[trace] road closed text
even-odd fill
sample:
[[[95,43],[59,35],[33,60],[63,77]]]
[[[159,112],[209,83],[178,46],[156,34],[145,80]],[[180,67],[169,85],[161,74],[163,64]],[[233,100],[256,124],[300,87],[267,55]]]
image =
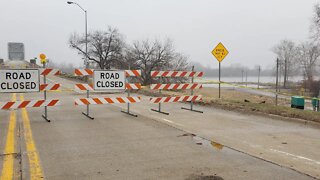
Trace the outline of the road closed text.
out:
[[[97,70],[95,71],[94,72],[94,89],[97,90],[124,90],[125,88],[125,76],[124,71],[103,71]]]
[[[39,90],[39,71],[37,70],[0,70],[0,92],[6,92],[10,93],[19,92],[38,92]]]

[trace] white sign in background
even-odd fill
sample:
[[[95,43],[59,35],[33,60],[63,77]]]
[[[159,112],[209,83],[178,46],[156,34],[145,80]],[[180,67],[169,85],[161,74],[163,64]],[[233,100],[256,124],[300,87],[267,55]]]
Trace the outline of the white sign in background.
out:
[[[94,70],[94,78],[93,76],[94,82],[94,86],[93,84],[94,90],[102,91],[103,90],[125,90],[125,72],[123,71],[114,71],[98,70]]]
[[[29,92],[39,92],[40,90],[40,81],[39,70],[33,69],[8,69],[4,70],[0,70],[0,93],[10,93]]]

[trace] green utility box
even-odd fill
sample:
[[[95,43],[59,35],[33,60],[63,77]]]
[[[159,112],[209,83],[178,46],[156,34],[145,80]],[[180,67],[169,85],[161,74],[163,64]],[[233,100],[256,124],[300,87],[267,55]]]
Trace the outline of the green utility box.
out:
[[[294,108],[300,109],[304,109],[305,105],[305,100],[303,96],[292,96],[291,99],[291,107]]]
[[[314,112],[315,111],[319,111],[319,99],[314,97],[312,100],[312,104]]]

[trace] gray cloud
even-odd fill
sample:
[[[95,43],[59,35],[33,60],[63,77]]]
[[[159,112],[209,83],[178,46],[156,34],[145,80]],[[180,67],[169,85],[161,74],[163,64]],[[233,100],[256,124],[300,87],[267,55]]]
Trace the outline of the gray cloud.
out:
[[[227,65],[239,63],[244,65],[253,66],[259,64],[266,66],[272,65],[275,59],[275,55],[269,49],[280,40],[286,38],[299,42],[308,38],[309,27],[313,6],[318,1],[314,0],[303,1],[299,0],[270,0],[266,1],[250,0],[225,0],[221,1],[215,0],[121,0],[114,1],[107,0],[82,0],[78,3],[88,10],[89,29],[104,29],[109,25],[117,27],[125,36],[128,43],[136,39],[155,38],[164,38],[168,37],[174,40],[177,50],[189,55],[191,61],[195,61],[213,67],[217,67],[217,62],[210,53],[216,44],[221,41],[231,52],[222,64]],[[41,52],[46,53],[48,57],[57,62],[70,62],[77,65],[82,64],[79,56],[69,48],[67,43],[69,36],[72,32],[84,33],[84,16],[79,7],[68,5],[62,0],[0,0],[0,57],[7,59],[7,42],[24,42],[28,59],[37,56]]]

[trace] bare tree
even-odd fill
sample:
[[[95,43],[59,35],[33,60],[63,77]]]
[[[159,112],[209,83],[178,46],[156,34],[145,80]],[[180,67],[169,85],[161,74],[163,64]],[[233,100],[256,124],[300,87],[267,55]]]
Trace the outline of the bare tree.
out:
[[[281,40],[280,43],[275,46],[272,50],[278,57],[280,61],[280,68],[283,75],[284,80],[283,83],[284,88],[288,87],[287,86],[287,83],[289,79],[289,76],[292,75],[294,68],[297,63],[296,62],[296,50],[295,43],[289,40]]]
[[[188,57],[180,53],[175,53],[173,60],[171,61],[169,69],[177,71],[183,71],[189,68]]]
[[[319,45],[312,42],[304,42],[299,45],[297,49],[299,62],[302,66],[304,71],[304,75],[305,75],[309,83],[311,83],[313,80],[314,72],[316,65],[317,61],[319,60],[320,54],[320,50]]]
[[[130,64],[142,70],[142,84],[146,85],[151,83],[151,71],[158,70],[169,70],[167,69],[173,70],[178,69],[176,70],[181,70],[185,68],[187,63],[186,57],[178,53],[174,50],[173,45],[171,40],[168,39],[162,42],[158,40],[151,42],[148,40],[139,41],[135,41],[132,46],[128,48],[127,56],[126,60],[129,60]]]
[[[314,10],[313,14],[312,21],[310,28],[311,38],[312,39],[315,41],[319,41],[320,39],[320,4],[318,3],[314,5]]]
[[[85,50],[85,37],[77,34],[72,34],[69,40],[70,47],[78,51],[79,54],[93,62],[98,64],[101,69],[109,69],[118,66],[122,63],[123,59],[123,51],[125,44],[123,40],[123,37],[116,28],[109,27],[106,31],[95,31],[88,34],[88,52],[86,55]]]

